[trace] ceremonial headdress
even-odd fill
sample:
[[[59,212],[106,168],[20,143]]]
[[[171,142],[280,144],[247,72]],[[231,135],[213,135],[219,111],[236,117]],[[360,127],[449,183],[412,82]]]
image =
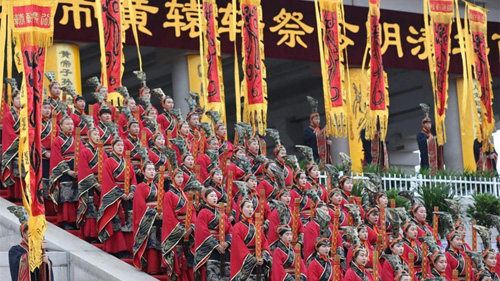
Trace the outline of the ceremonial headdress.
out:
[[[344,232],[349,240],[350,241],[351,241],[352,246],[357,247],[362,245],[362,244],[359,238],[359,234],[357,230],[357,227],[353,226],[343,226],[345,227],[341,227],[341,228]],[[360,224],[358,225],[362,225],[364,224]]]
[[[164,104],[166,99],[170,97],[165,94],[161,88],[154,88],[156,89],[152,89],[151,92],[152,96],[154,96],[158,98],[162,104],[163,106]]]
[[[55,84],[59,84],[58,83],[56,80],[56,75],[54,71],[49,71],[44,73],[46,77],[49,81],[49,87],[48,85],[49,91]]]
[[[481,238],[483,245],[483,249],[486,250],[487,250],[491,248],[491,229],[480,225],[473,225],[473,227],[477,232]]]
[[[284,235],[286,232],[290,231],[290,232],[292,231],[291,227],[287,224],[283,224],[285,225],[281,225],[277,227],[277,232],[279,235],[280,236]]]
[[[445,201],[447,205],[454,222],[454,228],[464,227],[464,223],[463,221],[461,209],[460,198],[456,199],[445,199]]]
[[[234,181],[233,183],[238,187],[239,191],[238,206],[240,209],[241,210],[245,202],[249,202],[252,203],[251,192],[252,191],[248,188],[247,183],[246,181]]]
[[[5,82],[10,85],[12,90],[11,92],[12,98],[20,94],[20,93],[17,82],[15,79],[16,78],[7,78],[6,77]]]
[[[330,240],[327,238],[322,237],[318,237],[316,238],[315,249],[317,249],[322,246],[330,246],[331,244]]]
[[[204,108],[201,107],[200,102],[200,98],[198,93],[194,92],[190,92],[189,94],[189,98],[187,98],[185,99],[188,104],[189,109],[189,113],[187,114],[186,119],[189,120],[194,114],[203,115],[204,111]]]
[[[141,96],[145,93],[143,92],[149,91],[149,89],[146,84],[147,78],[146,73],[142,71],[136,71],[138,70],[132,72],[136,75],[136,76],[138,80],[139,80],[141,84],[141,88],[139,90],[139,95]]]
[[[427,235],[419,237],[419,240],[427,245],[427,255],[430,259],[432,263],[435,263],[440,256],[445,256],[444,252],[442,251],[440,247],[437,243],[433,236]]]
[[[177,147],[181,156],[181,162],[185,160],[185,158],[191,155],[192,157],[192,155],[187,146],[185,140],[181,137],[176,137],[178,138],[170,139],[170,142]]]
[[[352,217],[355,224],[356,225],[361,224],[362,222],[362,220],[360,210],[358,205],[356,204],[345,204],[344,206]]]
[[[97,101],[100,107],[102,107],[107,106],[106,101],[105,101],[103,96],[100,94],[100,90],[103,88],[105,88],[100,82],[99,78],[94,76],[94,77],[89,78],[86,82],[86,84],[94,89],[95,89],[92,94]]]
[[[70,82],[65,86],[60,89],[67,95],[71,96],[73,99],[73,103],[75,104],[80,100],[85,100],[82,95],[79,95],[74,88],[71,82]]]
[[[307,100],[311,108],[310,120],[311,120],[316,117],[319,116],[318,109],[318,100],[310,96],[307,96]]]
[[[388,220],[391,227],[391,233],[393,238],[396,238],[400,236],[399,234],[401,226],[407,221],[406,216],[406,210],[403,208],[388,208],[386,213],[387,217]]]
[[[314,160],[312,148],[302,145],[296,145],[296,147],[302,154],[305,157],[306,161],[306,171],[310,171],[312,168],[316,166],[317,168],[317,165]]]
[[[430,106],[424,103],[421,103],[420,106],[422,110],[424,113],[424,118],[422,120],[422,124],[430,122],[432,122],[432,121],[430,117]]]
[[[20,229],[21,233],[25,231],[26,230],[28,226],[28,222],[29,216],[26,210],[23,206],[10,206],[6,208],[10,211],[10,212],[16,216],[20,223]]]
[[[331,186],[327,187],[327,189],[330,189],[339,187],[339,171],[334,165],[330,164],[325,164],[325,169],[327,173],[327,175],[330,179]]]
[[[219,127],[224,126],[225,126],[224,122],[221,121],[221,117],[219,112],[217,111],[212,110],[206,112],[206,115],[211,119],[213,127],[215,131],[218,130]]]
[[[267,135],[271,137],[274,141],[275,143],[275,147],[273,151],[273,152],[276,158],[278,154],[281,150],[285,150],[285,148],[282,144],[280,138],[279,131],[275,129],[267,128],[265,131]]]

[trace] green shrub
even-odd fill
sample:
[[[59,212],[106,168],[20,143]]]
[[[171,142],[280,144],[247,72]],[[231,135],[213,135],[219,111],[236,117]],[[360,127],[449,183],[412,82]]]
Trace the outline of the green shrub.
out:
[[[487,193],[478,193],[472,195],[474,203],[467,208],[466,212],[468,217],[469,217],[477,222],[477,224],[490,228],[493,227],[493,223],[489,217],[488,214],[496,215],[500,215],[500,199],[499,199],[492,195]]]
[[[399,191],[400,190],[395,189],[391,189],[386,191],[388,197],[389,203],[389,208],[390,206],[390,202],[393,198],[395,201],[396,207],[402,207],[406,209],[406,210],[410,209],[410,204],[408,200],[404,197],[398,195]]]

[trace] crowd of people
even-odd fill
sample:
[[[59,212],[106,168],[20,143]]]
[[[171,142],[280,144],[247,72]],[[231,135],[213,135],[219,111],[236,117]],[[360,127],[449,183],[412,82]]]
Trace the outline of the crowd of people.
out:
[[[81,237],[92,243],[102,243],[103,250],[120,258],[132,258],[135,267],[150,274],[168,275],[170,280],[257,280],[364,281],[378,279],[383,281],[438,280],[499,280],[500,268],[488,237],[489,229],[477,227],[484,245],[483,252],[474,252],[465,241],[466,226],[461,217],[459,201],[449,201],[451,213],[437,213],[447,225],[446,246],[443,248],[435,230],[430,226],[425,205],[409,195],[412,207],[409,211],[391,205],[376,176],[364,181],[364,195],[362,199],[351,195],[354,183],[350,175],[350,158],[342,153],[343,171],[330,164],[315,162],[315,151],[310,146],[296,145],[306,162],[301,167],[296,156],[287,154],[276,129],[266,129],[267,143],[274,143],[274,149],[266,154],[266,140],[246,123],[236,123],[234,144],[227,140],[227,128],[217,112],[202,110],[197,93],[190,93],[187,100],[190,110],[184,118],[172,99],[161,90],[147,88],[144,72],[136,72],[141,84],[138,97],[132,98],[125,86],[116,89],[124,98],[122,105],[117,107],[107,103],[108,91],[95,77],[87,82],[93,86],[96,103],[88,107],[84,98],[70,88],[62,88],[51,72],[46,74],[50,81],[47,97],[42,106],[43,179],[46,215],[57,215],[58,224],[65,229],[79,229]],[[17,160],[19,137],[19,91],[14,80],[8,79],[12,89],[12,104],[5,111],[2,142],[2,182],[12,200],[21,200],[23,175],[19,172]],[[311,135],[319,131],[319,113],[313,112],[310,117]],[[70,110],[62,98],[63,92],[72,97],[74,110]],[[151,94],[159,98],[162,108],[151,106]],[[326,184],[322,184],[319,177],[323,171],[327,176]],[[210,122],[201,122],[205,115]]]

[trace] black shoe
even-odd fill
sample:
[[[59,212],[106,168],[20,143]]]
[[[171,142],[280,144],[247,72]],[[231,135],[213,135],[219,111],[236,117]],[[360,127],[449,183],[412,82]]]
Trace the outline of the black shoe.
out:
[[[73,230],[77,229],[75,227],[72,223],[69,223],[63,222],[63,229],[66,230]]]

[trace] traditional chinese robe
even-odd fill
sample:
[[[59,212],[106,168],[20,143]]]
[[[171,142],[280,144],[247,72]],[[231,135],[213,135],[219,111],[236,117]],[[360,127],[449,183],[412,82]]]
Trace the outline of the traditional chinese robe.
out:
[[[297,280],[296,277],[295,264],[298,257],[300,260],[300,255],[296,255],[292,246],[290,245],[286,245],[283,241],[279,240],[276,244],[275,250],[273,251],[272,262],[273,260],[271,274],[272,272],[271,280],[276,281],[280,281]],[[307,269],[303,260],[301,258],[300,263],[300,280],[305,281],[307,274]]]

